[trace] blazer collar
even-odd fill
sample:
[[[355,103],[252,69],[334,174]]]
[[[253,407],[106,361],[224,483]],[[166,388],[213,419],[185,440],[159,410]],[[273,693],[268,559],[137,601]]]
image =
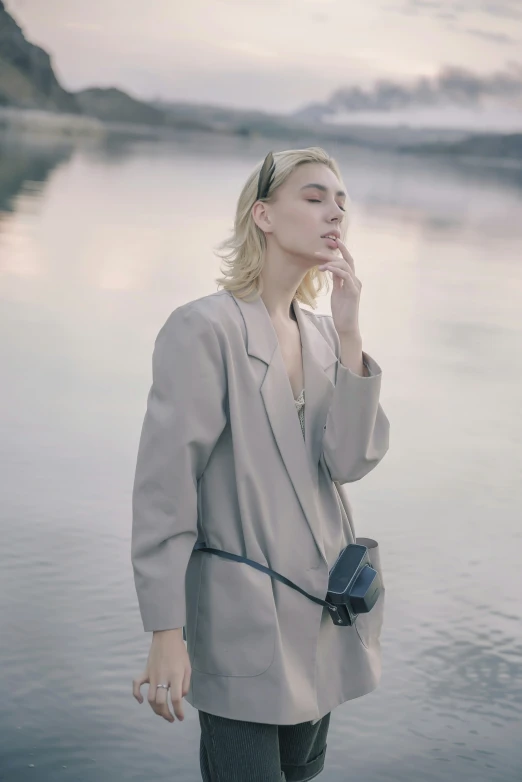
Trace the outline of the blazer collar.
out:
[[[247,302],[231,294],[242,313],[246,329],[246,347],[248,355],[264,362],[267,368],[260,387],[260,391],[273,434],[285,465],[322,558],[326,563],[321,525],[316,498],[318,483],[318,465],[322,451],[324,429],[334,387],[337,356],[312,320],[294,298],[293,305],[301,337],[305,396],[305,440],[302,434],[291,385],[282,356],[276,331],[262,298],[258,296],[254,301]]]

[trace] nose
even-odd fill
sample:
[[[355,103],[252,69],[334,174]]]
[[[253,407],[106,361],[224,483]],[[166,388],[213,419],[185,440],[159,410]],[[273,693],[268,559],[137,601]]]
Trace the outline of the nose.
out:
[[[331,222],[338,222],[343,219],[342,218],[344,214],[343,210],[335,203],[333,206],[332,211],[332,215],[330,219]]]

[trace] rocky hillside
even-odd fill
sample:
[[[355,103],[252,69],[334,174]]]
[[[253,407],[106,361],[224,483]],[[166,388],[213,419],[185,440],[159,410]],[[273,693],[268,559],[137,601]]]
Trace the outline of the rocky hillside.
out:
[[[63,89],[58,82],[53,70],[50,56],[45,50],[27,41],[21,29],[5,8],[4,1],[0,0],[0,105],[17,106],[23,108],[35,108],[72,113],[79,113],[81,110],[74,95]]]
[[[59,83],[54,72],[51,58],[45,50],[27,41],[22,30],[6,9],[4,2],[0,0],[0,106],[43,110],[54,112],[85,115],[109,122],[127,123],[162,127],[166,121],[166,114],[159,108],[133,98],[124,92],[115,88],[93,88],[74,93],[67,92]]]

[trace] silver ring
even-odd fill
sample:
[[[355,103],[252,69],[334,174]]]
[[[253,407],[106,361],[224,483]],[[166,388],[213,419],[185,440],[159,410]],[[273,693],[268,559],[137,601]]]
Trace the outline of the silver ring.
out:
[[[170,686],[169,684],[157,684],[157,688],[164,688],[168,690]]]

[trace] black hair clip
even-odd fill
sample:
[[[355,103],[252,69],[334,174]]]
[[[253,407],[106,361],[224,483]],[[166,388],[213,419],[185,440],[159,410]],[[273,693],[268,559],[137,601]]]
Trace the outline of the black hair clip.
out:
[[[266,157],[261,168],[258,181],[258,185],[257,200],[261,199],[266,197],[272,184],[275,170],[275,163],[272,151],[271,150]]]

